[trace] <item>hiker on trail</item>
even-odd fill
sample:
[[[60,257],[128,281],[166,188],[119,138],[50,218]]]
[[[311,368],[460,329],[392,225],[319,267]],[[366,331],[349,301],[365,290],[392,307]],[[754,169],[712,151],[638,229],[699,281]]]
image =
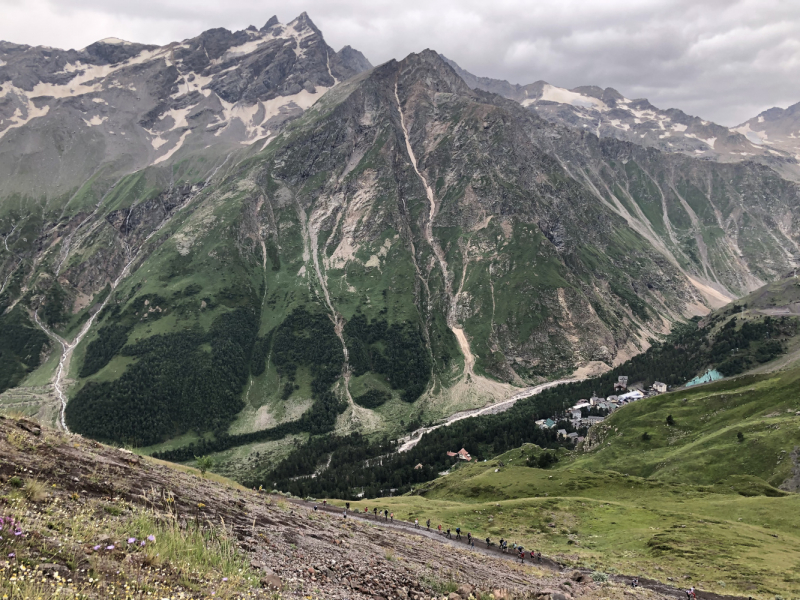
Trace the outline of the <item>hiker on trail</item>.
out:
[[[502,537],[499,542],[499,547],[501,551],[504,551],[504,540]]]
[[[347,517],[347,510],[345,507],[343,514],[343,518],[346,519]]]
[[[467,535],[467,543],[470,544],[471,544],[472,540],[471,532],[468,532]]]
[[[393,518],[394,516],[393,511],[390,516],[391,518],[391,522],[393,522]]]
[[[350,504],[348,501],[346,504],[346,509],[349,510],[350,508]]]
[[[430,519],[427,519],[426,525],[428,530],[430,530]]]
[[[327,504],[327,500],[323,500],[323,506],[326,506]]]
[[[540,564],[542,561],[542,556],[541,551],[538,551],[537,554],[537,560]]]
[[[317,505],[315,503],[313,506],[313,509],[316,513],[317,509]]]
[[[376,506],[373,510],[375,518],[377,519],[377,514],[378,510]]]
[[[519,553],[519,557],[521,564],[524,564],[524,559],[525,553],[523,549],[521,548],[520,547]]]
[[[473,550],[475,546],[474,541],[474,537],[471,537],[470,540],[470,545]]]
[[[696,594],[695,589],[692,585],[689,590],[686,590],[687,600],[696,600]]]
[[[440,523],[438,526],[438,531],[440,535],[442,532],[442,526]]]
[[[368,507],[365,506],[364,511],[365,515],[368,515]]]
[[[460,529],[460,527],[457,527],[456,530],[456,540],[461,540]]]
[[[450,528],[449,527],[446,531],[446,536],[448,539],[452,539],[451,532]]]
[[[487,548],[489,548],[491,544],[490,539],[488,536],[486,539]]]
[[[631,582],[632,587],[637,587],[639,586],[639,582],[638,578],[633,578]]]
[[[415,528],[419,529],[419,523],[418,519],[415,519]]]
[[[385,520],[388,521],[388,509],[385,509],[384,512]]]

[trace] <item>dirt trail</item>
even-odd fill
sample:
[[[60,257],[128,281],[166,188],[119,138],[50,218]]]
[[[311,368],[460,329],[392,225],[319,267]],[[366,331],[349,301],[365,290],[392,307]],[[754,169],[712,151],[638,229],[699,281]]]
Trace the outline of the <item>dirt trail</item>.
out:
[[[437,211],[435,196],[425,177],[418,168],[418,163],[411,144],[399,97],[397,83],[395,83],[395,97],[408,155],[413,168],[423,185],[429,202],[429,216],[424,227],[424,233],[426,240],[431,247],[438,262],[443,275],[446,295],[449,303],[447,317],[447,324],[457,339],[465,361],[464,376],[473,374],[474,357],[470,349],[469,343],[463,330],[458,324],[456,318],[456,308],[460,291],[454,295],[452,288],[452,278],[442,249],[438,242],[433,235],[432,228],[433,220]]]
[[[515,394],[506,400],[476,409],[458,412],[450,416],[442,423],[429,427],[425,427],[418,429],[407,436],[399,440],[401,444],[397,452],[405,452],[417,445],[423,435],[444,426],[448,426],[453,423],[468,418],[488,414],[496,414],[510,409],[518,400],[530,397],[539,393],[544,390],[554,386],[575,381],[576,379],[571,378],[553,381],[524,389]]]
[[[455,531],[451,529],[452,538],[447,538],[444,532],[440,533],[437,529],[428,529],[422,521],[417,528],[412,522],[397,520],[388,521],[384,516],[375,516],[372,512],[347,511],[347,517],[362,520],[382,528],[419,536],[443,545],[464,548],[476,553],[517,563],[519,559],[512,549],[503,553],[495,541],[488,545],[484,539],[475,539],[474,548],[467,544],[466,532],[462,535],[460,541],[455,539]],[[523,564],[531,564],[557,572],[573,574],[576,570],[590,579],[592,571],[588,569],[569,567],[552,558],[543,555],[540,561],[532,561],[527,555]],[[669,598],[686,598],[686,591],[654,580],[639,577],[638,580],[640,588],[652,590]],[[344,514],[344,507],[305,501],[300,499],[292,498],[287,501],[312,511],[315,505],[318,511],[339,515]],[[710,592],[696,590],[697,600],[745,600],[745,597],[720,595]],[[630,585],[634,577],[623,575],[610,575],[609,580]],[[336,500],[340,505],[344,502]]]

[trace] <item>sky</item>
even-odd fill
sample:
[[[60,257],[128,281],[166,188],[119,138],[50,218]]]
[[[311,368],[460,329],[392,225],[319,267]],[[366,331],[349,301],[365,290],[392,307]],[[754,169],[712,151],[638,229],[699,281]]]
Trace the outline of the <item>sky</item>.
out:
[[[525,84],[540,80],[565,88],[587,85],[615,88],[628,98],[647,98],[659,108],[677,108],[723,125],[734,126],[773,106],[786,107],[800,101],[800,2],[793,0],[280,0],[0,0],[0,41],[78,49],[109,36],[144,43],[163,44],[192,37],[209,28],[243,29],[249,25],[262,26],[274,13],[285,24],[305,10],[335,50],[347,44],[362,51],[374,65],[428,48],[438,51],[474,74]]]

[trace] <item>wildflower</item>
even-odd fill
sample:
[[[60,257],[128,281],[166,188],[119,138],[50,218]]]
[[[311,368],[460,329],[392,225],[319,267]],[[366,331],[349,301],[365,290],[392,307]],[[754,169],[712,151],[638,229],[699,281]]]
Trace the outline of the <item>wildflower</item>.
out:
[[[132,544],[136,542],[136,538],[134,537],[129,537],[127,541],[128,544]]]
[[[95,545],[93,548],[94,551],[98,551],[100,550],[102,546],[100,545]]]
[[[11,552],[13,553],[9,553],[8,556],[9,558],[13,558],[15,557],[15,553]]]
[[[144,547],[146,543],[143,539],[140,543],[140,546],[143,547]]]
[[[147,540],[152,541],[150,542],[155,542],[155,537],[152,533],[151,535],[148,535]]]
[[[106,547],[106,550],[114,550],[115,546],[114,545],[110,545]]]
[[[228,580],[228,578],[227,577],[223,577],[222,580],[223,582],[227,582]]]

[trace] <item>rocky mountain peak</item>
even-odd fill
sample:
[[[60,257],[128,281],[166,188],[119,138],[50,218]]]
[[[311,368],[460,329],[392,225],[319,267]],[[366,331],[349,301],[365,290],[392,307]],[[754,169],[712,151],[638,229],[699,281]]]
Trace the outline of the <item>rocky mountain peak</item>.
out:
[[[288,26],[292,28],[299,33],[308,32],[312,32],[318,35],[322,35],[321,31],[315,25],[305,10],[296,18],[288,23]]]
[[[408,80],[416,80],[432,91],[450,93],[468,96],[474,96],[474,92],[459,75],[446,61],[441,55],[431,49],[426,49],[418,53],[412,53],[398,63],[404,80],[403,84],[407,85]]]
[[[251,27],[237,32],[215,27],[192,38],[160,47],[107,38],[78,51],[0,43],[0,193],[14,189],[48,196],[82,181],[92,170],[82,161],[68,169],[51,169],[48,176],[20,175],[19,149],[29,147],[44,161],[58,161],[59,147],[82,148],[68,154],[75,157],[86,152],[97,152],[96,158],[123,170],[134,170],[168,161],[178,153],[211,147],[235,149],[262,139],[262,146],[285,122],[300,115],[334,85],[372,67],[362,53],[349,47],[336,54],[325,42],[321,33],[305,12],[285,26],[273,16],[261,30]]]
[[[278,17],[275,15],[273,15],[260,30],[262,32],[266,32],[270,29],[276,25],[280,24]]]

